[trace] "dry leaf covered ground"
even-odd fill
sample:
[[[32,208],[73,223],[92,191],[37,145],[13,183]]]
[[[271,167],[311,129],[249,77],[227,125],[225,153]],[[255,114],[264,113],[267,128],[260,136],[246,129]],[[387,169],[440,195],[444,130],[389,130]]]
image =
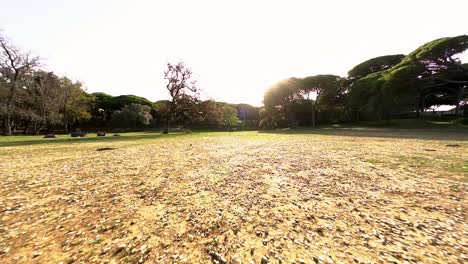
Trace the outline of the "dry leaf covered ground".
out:
[[[218,133],[197,133],[185,135],[163,136],[156,134],[123,134],[120,138],[46,139],[20,137],[0,140],[0,263],[284,263],[467,263],[468,238],[466,193],[468,180],[468,133],[461,131],[443,131],[356,129],[352,130],[279,131],[270,133],[248,132]]]

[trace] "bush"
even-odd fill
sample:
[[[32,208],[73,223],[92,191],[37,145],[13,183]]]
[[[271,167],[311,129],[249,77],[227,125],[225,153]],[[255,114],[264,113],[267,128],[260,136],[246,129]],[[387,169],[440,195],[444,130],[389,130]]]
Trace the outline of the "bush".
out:
[[[114,126],[121,127],[130,127],[135,128],[141,126],[146,126],[150,124],[152,119],[151,113],[151,109],[149,106],[137,104],[129,104],[131,105],[126,105],[123,109],[119,111],[115,111],[112,116],[112,122]]]
[[[452,123],[456,124],[461,125],[468,125],[468,117],[462,117],[464,118],[459,118],[453,121],[455,122]]]
[[[273,129],[277,126],[275,122],[270,118],[266,117],[261,120],[259,124],[259,128],[263,130]]]

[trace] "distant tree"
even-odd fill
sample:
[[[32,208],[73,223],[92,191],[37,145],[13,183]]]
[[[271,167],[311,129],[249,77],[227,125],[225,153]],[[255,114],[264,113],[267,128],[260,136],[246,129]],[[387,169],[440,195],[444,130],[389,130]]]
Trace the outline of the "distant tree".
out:
[[[130,104],[125,106],[122,110],[115,111],[112,116],[112,120],[113,124],[119,127],[127,127],[136,128],[139,126],[145,126],[150,124],[152,119],[151,110],[149,106],[137,104]]]
[[[277,123],[276,123],[272,113],[268,111],[264,108],[261,108],[259,111],[259,115],[260,119],[259,126],[260,129],[272,129],[276,127],[277,127]]]
[[[92,106],[92,110],[91,112],[92,118],[95,122],[101,126],[105,125],[107,121],[110,121],[112,117],[113,112],[119,109],[117,106],[113,96],[105,93],[99,92],[95,93],[90,94],[94,97],[94,105]]]
[[[236,108],[228,104],[223,103],[219,105],[222,115],[222,124],[225,128],[229,128],[229,129],[236,126],[241,122],[238,117]]]
[[[342,84],[342,78],[338,76],[334,75],[317,75],[311,76],[302,79],[302,85],[300,91],[304,98],[311,101],[312,117],[312,126],[316,125],[316,118],[319,107],[321,100],[321,95],[324,93],[332,94],[337,93],[339,89]],[[315,100],[312,100],[311,95],[315,94]]]
[[[348,79],[354,81],[365,77],[370,74],[379,72],[385,70],[389,69],[400,63],[406,56],[402,54],[397,54],[395,55],[388,55],[376,57],[363,62],[357,65],[351,69],[348,73]]]
[[[65,130],[66,134],[69,130],[69,123],[75,120],[80,119],[87,119],[91,118],[89,111],[92,100],[92,96],[89,96],[83,89],[83,84],[80,82],[74,82],[67,77],[63,77],[59,79],[58,103],[59,105],[59,110],[63,117],[64,132]]]
[[[167,111],[166,122],[165,127],[163,133],[165,134],[169,133],[170,125],[178,110],[180,110],[181,102],[182,99],[187,96],[194,97],[198,97],[198,91],[195,85],[196,81],[192,79],[192,70],[188,68],[181,62],[177,63],[179,64],[173,65],[168,62],[167,67],[164,73],[165,78],[167,81],[166,89],[167,89],[171,98]]]
[[[106,124],[110,121],[112,116],[115,111],[122,110],[126,105],[135,104],[139,104],[149,106],[151,109],[151,113],[154,119],[158,114],[156,105],[152,102],[145,98],[133,95],[126,95],[114,96],[104,93],[93,93],[95,100],[94,106],[92,108],[92,118],[97,122],[101,123],[101,126]]]
[[[242,122],[243,129],[247,126],[251,128],[257,128],[260,120],[259,113],[260,108],[259,107],[255,107],[251,105],[247,104],[234,104],[236,105],[232,105],[237,109],[238,114],[237,115],[238,117]]]
[[[370,120],[388,120],[392,114],[398,113],[399,109],[396,104],[387,97],[383,91],[383,86],[386,81],[382,79],[380,74],[372,74],[367,77],[360,79],[354,83],[347,95],[347,106],[353,116],[353,121]]]
[[[204,127],[208,127],[213,128],[218,126],[222,117],[222,115],[217,106],[217,102],[213,100],[205,100],[200,102],[199,107],[200,116],[199,120],[199,124],[203,126]]]
[[[348,72],[348,76],[343,82],[343,95],[342,97],[345,108],[344,112],[346,112],[351,120],[359,121],[361,117],[382,119],[385,115],[386,117],[390,111],[383,97],[381,85],[384,83],[378,79],[382,77],[382,72],[388,70],[397,65],[406,57],[402,54],[397,54],[395,55],[388,55],[376,57],[365,61],[355,66]]]
[[[465,90],[468,86],[468,72],[461,62],[456,56],[468,49],[468,35],[460,35],[460,36],[437,39],[424,44],[404,58],[400,63],[388,70],[383,72],[382,77],[385,81],[382,89],[390,101],[391,99],[395,105],[404,105],[411,109],[415,109],[418,117],[420,112],[429,106],[427,103],[426,98],[436,95],[447,98],[451,95],[455,100],[451,103],[456,105],[457,113],[459,112],[460,104],[464,99]]]
[[[264,94],[264,103],[266,111],[269,112],[270,117],[275,120],[275,124],[278,121],[286,121],[290,127],[294,127],[296,122],[295,117],[295,113],[293,110],[293,106],[296,101],[300,98],[299,93],[303,88],[303,84],[301,79],[293,77],[279,82],[270,87]]]
[[[165,125],[165,118],[166,118],[168,114],[168,110],[170,103],[170,101],[168,100],[160,100],[155,102],[155,106],[156,112],[155,119],[154,121],[157,126],[164,127]]]
[[[37,71],[33,73],[33,81],[32,85],[28,87],[28,91],[30,92],[31,98],[34,98],[35,108],[38,114],[41,118],[37,125],[34,132],[35,134],[39,134],[44,127],[51,125],[60,124],[62,120],[59,114],[59,103],[57,99],[60,93],[60,89],[59,78],[52,72]]]
[[[0,35],[0,75],[3,83],[2,86],[6,88],[6,96],[4,104],[3,102],[4,108],[3,112],[4,114],[4,135],[11,135],[12,121],[12,116],[17,98],[16,98],[18,91],[21,87],[25,76],[31,71],[39,65],[39,57],[32,56],[31,54],[20,50],[9,42],[4,36]]]
[[[154,108],[154,103],[143,97],[132,95],[122,95],[114,97],[113,96],[114,103],[114,107],[116,107],[116,109],[121,109],[125,106],[131,104],[139,104],[149,106],[150,108]]]
[[[237,110],[234,106],[227,103],[219,102],[212,100],[208,100],[202,101],[198,104],[199,118],[197,122],[204,127],[215,128],[231,128],[237,126],[240,122]]]
[[[334,85],[329,89],[324,90],[321,95],[318,101],[318,104],[320,107],[321,114],[320,114],[322,121],[334,122],[344,121],[347,113],[346,108],[346,98],[348,91],[346,85],[345,87],[346,79],[344,78],[340,78],[340,81]]]
[[[457,109],[465,102],[468,86],[468,72],[456,56],[468,48],[468,36],[462,34],[461,36],[437,39],[424,44],[402,59],[401,55],[391,55],[374,58],[358,65],[349,71],[348,84],[345,96],[348,108],[354,112],[357,120],[361,114],[365,114],[367,118],[373,116],[378,119],[387,119],[392,116],[415,112],[418,118],[419,113],[432,106],[444,104],[456,105]]]
[[[178,100],[177,109],[172,115],[172,123],[175,123],[186,126],[193,125],[200,121],[200,100],[196,96],[186,95],[182,95]]]

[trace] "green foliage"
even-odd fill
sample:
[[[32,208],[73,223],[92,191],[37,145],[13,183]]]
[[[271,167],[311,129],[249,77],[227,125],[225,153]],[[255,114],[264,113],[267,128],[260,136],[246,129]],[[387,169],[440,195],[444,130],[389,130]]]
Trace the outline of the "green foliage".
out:
[[[322,92],[332,90],[336,91],[341,84],[342,78],[339,76],[327,74],[328,75],[318,75],[306,77],[301,80],[302,85],[300,89],[303,94],[308,94],[311,92],[315,92],[319,98]]]
[[[272,119],[268,117],[267,118],[263,118],[259,123],[259,128],[263,130],[267,130],[276,128],[277,126],[276,122]]]
[[[468,117],[462,117],[464,118],[459,118],[454,121],[455,124],[459,124],[461,125],[468,126]]]
[[[128,105],[135,104],[140,105],[144,105],[149,107],[151,111],[152,119],[159,118],[158,114],[157,105],[145,98],[133,95],[125,95],[115,96],[115,97],[105,93],[93,93],[92,95],[95,99],[92,114],[95,121],[100,121],[101,125],[107,125],[116,111],[120,111]],[[115,126],[115,122],[113,122]]]
[[[237,126],[241,122],[238,116],[237,108],[232,105],[225,103],[220,102],[216,102],[212,100],[208,100],[206,101],[202,101],[199,105],[200,114],[198,122],[202,125],[207,127],[220,128],[231,128]]]
[[[92,95],[96,98],[95,103],[95,107],[111,112],[123,109],[126,105],[135,104],[145,105],[151,108],[155,108],[154,103],[145,98],[133,95],[121,95],[116,97],[103,93],[93,93]]]
[[[280,127],[329,123],[360,120],[369,121],[389,120],[393,118],[413,117],[423,111],[444,104],[457,106],[457,115],[468,114],[465,106],[468,101],[468,64],[463,64],[456,56],[468,48],[468,35],[442,38],[425,43],[406,56],[401,54],[380,56],[365,61],[352,68],[348,73],[347,78],[329,74],[323,74],[299,78],[294,77],[280,81],[269,88],[264,95],[264,105],[262,109],[245,104],[230,104],[209,100],[200,102],[191,70],[182,63],[174,65],[169,64],[165,72],[166,86],[171,100],[158,101],[154,103],[145,98],[133,95],[114,96],[103,93],[88,94],[84,91],[82,83],[38,69],[37,61],[32,60],[17,80],[12,79],[14,70],[7,64],[3,63],[0,68],[0,115],[4,117],[5,128],[20,126],[30,130],[33,126],[36,132],[61,126],[67,130],[69,125],[77,127],[84,124],[94,127],[105,127],[111,124],[134,128],[151,124],[168,129],[170,124],[181,126],[199,126],[209,128],[229,128],[240,124],[265,129]],[[11,88],[15,88],[13,98],[11,94]],[[14,47],[13,51],[23,54]]]
[[[347,106],[354,114],[360,116],[356,119],[364,118],[369,119],[377,118],[382,116],[386,107],[385,107],[379,103],[386,101],[381,91],[384,81],[380,79],[380,74],[374,74],[359,80],[354,83],[350,89],[347,99]]]
[[[124,106],[122,110],[115,111],[112,116],[112,121],[115,126],[120,127],[128,127],[135,128],[139,126],[145,126],[149,125],[152,119],[151,113],[151,109],[148,105],[134,104],[133,103],[128,105]]]
[[[441,63],[449,62],[451,57],[457,54],[464,52],[468,47],[468,35],[461,35],[454,37],[447,37],[434,40],[424,44],[408,55],[402,62],[403,64],[410,63],[417,61],[437,61]]]
[[[151,108],[154,108],[154,103],[143,97],[141,97],[133,95],[122,95],[114,97],[114,100],[117,107],[117,109],[121,109],[126,106],[132,104],[146,105],[147,106]]]
[[[294,77],[279,82],[272,86],[265,92],[264,99],[264,104],[267,108],[271,107],[285,109],[298,97],[298,93],[302,88],[302,80]]]
[[[269,124],[277,123],[283,125],[294,125],[296,121],[295,120],[295,113],[292,108],[296,100],[297,100],[301,97],[300,92],[302,90],[303,84],[302,80],[298,78],[293,77],[288,79],[281,81],[273,85],[265,92],[264,97],[264,101],[265,109],[269,112],[270,120]]]
[[[333,75],[317,75],[315,76],[310,76],[303,79],[303,89],[302,93],[306,94],[310,92],[315,92],[317,95],[316,101],[319,111],[327,108],[332,108],[335,106],[342,105],[344,102],[344,95],[343,78],[339,76]]]
[[[258,127],[260,118],[259,113],[260,108],[259,107],[255,107],[248,104],[236,104],[232,105],[237,109],[237,115],[240,120],[241,120],[243,129],[257,129]]]
[[[282,126],[290,126],[315,124],[316,117],[319,113],[333,118],[333,120],[338,120],[342,118],[344,109],[345,90],[343,84],[343,78],[335,75],[317,75],[303,78],[304,79],[294,78],[284,80],[274,85],[267,90],[264,97],[264,101],[265,107],[261,114],[265,116],[261,118],[261,127],[270,128],[277,125]]]
[[[468,72],[454,56],[468,49],[468,35],[461,35],[461,36],[438,39],[427,43],[421,46],[411,53],[400,63],[384,74],[384,78],[387,82],[384,88],[387,96],[392,95],[393,98],[400,97],[400,100],[394,100],[397,106],[404,106],[411,109],[410,105],[422,110],[433,105],[445,103],[456,105],[463,99],[460,90],[465,89],[463,82],[468,85]],[[452,102],[447,102],[450,97]],[[437,100],[438,96],[442,100]]]
[[[261,108],[259,111],[259,115],[261,119],[263,119],[267,117],[268,115],[268,113],[266,109],[265,108]]]
[[[381,56],[374,58],[368,60],[357,65],[352,69],[348,73],[348,78],[352,80],[357,80],[365,77],[371,74],[383,71],[391,68],[401,62],[406,55],[400,54],[396,55],[389,55]]]
[[[393,55],[378,57],[360,64],[352,69],[348,78],[349,91],[347,95],[347,104],[355,114],[379,119],[414,112],[419,113],[430,107],[443,104],[456,105],[465,100],[468,81],[468,70],[458,59],[453,57],[468,48],[468,36],[464,35],[455,37],[438,39],[427,43],[421,46],[401,60],[400,55]],[[386,66],[384,67],[372,67],[374,63]],[[388,63],[380,63],[387,59]]]
[[[229,127],[228,128],[237,126],[241,121],[239,119],[237,115],[237,109],[234,107],[227,104],[224,104],[219,107],[221,107],[222,117],[222,122],[225,127]]]
[[[58,97],[59,105],[59,110],[63,117],[63,122],[65,126],[65,130],[68,130],[68,124],[76,122],[85,121],[91,119],[91,107],[94,103],[95,97],[86,93],[83,88],[83,84],[80,82],[74,82],[66,77],[62,77],[59,79],[60,87],[61,91]]]

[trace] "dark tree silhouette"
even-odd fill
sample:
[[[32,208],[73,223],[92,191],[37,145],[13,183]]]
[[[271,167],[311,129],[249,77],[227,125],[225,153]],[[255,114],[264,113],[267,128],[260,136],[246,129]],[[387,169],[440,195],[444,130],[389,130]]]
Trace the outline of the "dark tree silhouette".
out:
[[[170,125],[177,111],[180,104],[181,99],[187,96],[194,97],[198,97],[198,90],[195,85],[196,81],[192,79],[192,70],[184,65],[184,63],[180,62],[175,65],[168,63],[167,68],[164,73],[164,77],[167,81],[166,87],[168,91],[171,98],[167,111],[165,126],[163,133],[168,134],[169,133]]]

